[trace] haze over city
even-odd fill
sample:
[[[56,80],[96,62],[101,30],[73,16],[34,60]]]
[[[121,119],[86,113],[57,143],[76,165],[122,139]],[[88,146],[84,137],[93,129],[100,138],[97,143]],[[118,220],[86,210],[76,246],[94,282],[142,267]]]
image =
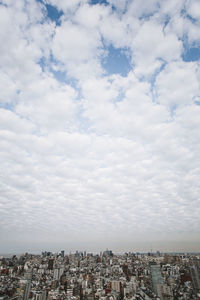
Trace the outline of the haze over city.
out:
[[[196,0],[132,0],[128,1],[122,0],[37,0],[1,0],[0,5],[0,157],[1,170],[0,191],[0,253],[14,253],[64,250],[68,252],[77,250],[98,251],[108,248],[116,252],[131,251],[200,251],[200,217],[200,84],[200,2]]]

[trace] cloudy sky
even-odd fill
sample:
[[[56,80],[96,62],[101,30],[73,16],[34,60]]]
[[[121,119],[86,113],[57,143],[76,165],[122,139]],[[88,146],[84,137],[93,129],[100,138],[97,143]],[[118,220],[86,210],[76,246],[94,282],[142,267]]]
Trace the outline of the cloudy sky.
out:
[[[0,0],[0,166],[0,252],[12,252],[50,250],[56,251],[63,249],[67,251],[81,250],[98,251],[108,247],[116,251],[147,251],[151,249],[165,251],[196,251],[200,249],[200,77],[200,2],[196,0],[106,0],[29,0]]]

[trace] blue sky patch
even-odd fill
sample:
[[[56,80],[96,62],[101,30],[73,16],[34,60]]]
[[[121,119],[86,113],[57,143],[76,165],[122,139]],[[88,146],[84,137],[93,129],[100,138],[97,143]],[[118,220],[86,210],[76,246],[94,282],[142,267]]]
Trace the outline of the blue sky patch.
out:
[[[90,3],[91,4],[93,5],[98,4],[103,4],[108,5],[109,3],[105,0],[91,0]]]
[[[108,54],[106,58],[103,60],[102,65],[109,75],[114,74],[119,74],[122,76],[126,76],[131,69],[131,66],[128,58],[126,54],[125,55],[125,49],[115,48],[111,45],[106,49],[108,50]]]
[[[189,62],[196,61],[200,59],[200,47],[190,47],[192,48],[185,49],[185,51],[182,56],[182,58],[185,62]]]
[[[68,76],[67,72],[62,71],[64,72],[58,70],[58,71],[53,70],[55,69],[50,68],[50,72],[53,74],[57,81],[61,83],[61,82],[69,85],[75,89],[76,89],[76,91],[80,92],[80,90],[77,86],[77,82],[76,79],[73,78]]]
[[[60,82],[66,82],[66,72],[58,71],[56,71],[52,69],[50,69],[55,78]]]
[[[56,23],[56,25],[60,25],[60,18],[63,14],[63,11],[57,9],[56,6],[50,5],[51,4],[47,4],[42,0],[36,0],[39,2],[43,4],[46,9],[47,18],[48,18],[52,21]]]
[[[47,17],[51,19],[52,21],[56,22],[57,25],[60,25],[60,18],[63,14],[63,12],[58,10],[56,7],[48,4],[44,5],[46,6],[47,13]]]
[[[4,110],[14,111],[15,106],[15,102],[13,101],[12,103],[8,102],[10,103],[0,103],[0,109],[6,109]]]
[[[38,63],[40,66],[43,72],[45,71],[46,61],[46,60],[43,56],[39,61]]]

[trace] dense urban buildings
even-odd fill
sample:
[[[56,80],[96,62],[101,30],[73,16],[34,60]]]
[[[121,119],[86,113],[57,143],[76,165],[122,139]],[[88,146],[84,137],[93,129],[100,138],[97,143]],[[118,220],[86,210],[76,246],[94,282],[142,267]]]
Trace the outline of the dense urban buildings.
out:
[[[76,253],[65,254],[64,249],[60,253],[42,252],[41,255],[24,254],[19,256],[5,257],[0,257],[0,300],[109,300],[120,300],[124,299],[129,300],[152,299],[156,300],[191,299],[200,299],[200,255],[195,254],[180,254],[142,253],[133,253],[115,254],[109,250],[96,254],[76,251]]]

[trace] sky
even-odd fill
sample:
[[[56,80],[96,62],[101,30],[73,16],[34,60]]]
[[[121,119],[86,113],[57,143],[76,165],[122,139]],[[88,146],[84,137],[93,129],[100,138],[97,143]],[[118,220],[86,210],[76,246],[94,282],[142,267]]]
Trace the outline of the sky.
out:
[[[200,251],[200,43],[200,1],[196,0],[106,0],[37,0],[0,0],[0,167],[0,253],[10,252],[65,251],[86,250],[95,252],[109,248],[115,252],[132,251]]]

